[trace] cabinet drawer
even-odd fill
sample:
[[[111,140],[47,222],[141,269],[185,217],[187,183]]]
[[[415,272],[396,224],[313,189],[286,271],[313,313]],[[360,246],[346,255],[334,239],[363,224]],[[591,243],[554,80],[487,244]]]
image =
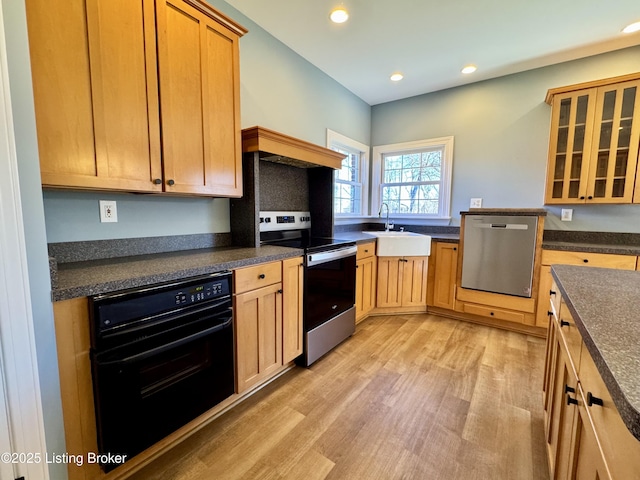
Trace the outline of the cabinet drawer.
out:
[[[640,471],[640,442],[633,436],[624,423],[605,385],[589,352],[586,347],[582,349],[580,363],[580,372],[579,379],[581,386],[581,399],[588,415],[591,419],[605,458],[614,479],[627,479],[637,478]],[[589,394],[602,401],[602,405],[588,404]]]
[[[238,294],[258,288],[281,282],[282,278],[282,273],[281,262],[272,262],[234,270],[234,293]]]
[[[542,265],[549,265],[557,264],[580,265],[618,269],[636,270],[636,256],[628,255],[607,254],[550,250],[543,250],[542,255]]]
[[[375,253],[375,241],[364,243],[357,245],[357,254],[356,259],[359,260],[373,256]]]
[[[525,314],[521,312],[510,311],[479,305],[465,303],[463,306],[463,312],[503,320],[520,323],[524,323],[525,318]]]
[[[551,287],[548,293],[550,298],[550,302],[553,307],[555,314],[559,316],[560,309],[561,295],[555,280],[552,280]],[[541,292],[541,295],[546,295],[547,292]]]

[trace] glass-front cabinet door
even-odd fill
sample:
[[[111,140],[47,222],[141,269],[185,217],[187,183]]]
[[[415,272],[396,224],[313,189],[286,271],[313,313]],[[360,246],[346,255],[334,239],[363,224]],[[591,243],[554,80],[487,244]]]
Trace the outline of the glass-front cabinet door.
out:
[[[603,85],[557,93],[553,96],[551,131],[545,200],[546,204],[602,203],[631,203],[633,199],[640,204],[640,183],[636,182],[640,136],[640,79],[625,82]],[[639,183],[636,187],[634,198],[634,183]]]
[[[591,160],[587,193],[587,201],[602,203],[630,203],[633,196],[640,136],[640,91],[640,80],[598,88],[596,111],[596,125],[591,153]]]
[[[595,88],[557,95],[554,98],[552,108],[552,122],[549,158],[549,167],[547,177],[547,188],[546,203],[570,203],[585,202],[589,169],[585,164],[588,158],[593,130],[593,122],[597,92]]]

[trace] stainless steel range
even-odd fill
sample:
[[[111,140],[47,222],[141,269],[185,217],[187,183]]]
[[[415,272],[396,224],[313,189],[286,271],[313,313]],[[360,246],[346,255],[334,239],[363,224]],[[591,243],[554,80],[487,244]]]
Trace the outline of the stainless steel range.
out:
[[[355,242],[333,238],[311,236],[311,218],[309,212],[273,211],[262,211],[260,215],[260,243],[305,249],[303,318],[304,330],[304,352],[297,362],[305,366],[310,365],[354,333],[355,329],[355,277],[357,248]]]

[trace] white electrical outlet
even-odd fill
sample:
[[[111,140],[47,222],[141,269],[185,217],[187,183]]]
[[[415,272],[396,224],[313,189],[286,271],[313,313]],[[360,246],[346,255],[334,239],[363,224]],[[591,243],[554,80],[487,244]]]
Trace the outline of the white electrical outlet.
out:
[[[572,217],[573,209],[561,209],[561,221],[572,221]]]
[[[114,222],[118,222],[117,215],[117,210],[116,201],[106,200],[99,200],[100,212],[100,219],[101,223]]]
[[[470,208],[482,208],[482,198],[471,198],[470,203]]]

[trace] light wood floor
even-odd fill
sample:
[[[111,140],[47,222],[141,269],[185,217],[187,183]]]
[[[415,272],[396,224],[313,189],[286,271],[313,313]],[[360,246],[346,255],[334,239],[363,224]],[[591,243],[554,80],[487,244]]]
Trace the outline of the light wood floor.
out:
[[[308,369],[295,368],[134,476],[134,480],[339,479],[414,479],[543,480],[548,478],[542,417],[542,375],[544,360],[544,341],[537,338],[429,315],[371,317],[359,324],[355,335]]]

